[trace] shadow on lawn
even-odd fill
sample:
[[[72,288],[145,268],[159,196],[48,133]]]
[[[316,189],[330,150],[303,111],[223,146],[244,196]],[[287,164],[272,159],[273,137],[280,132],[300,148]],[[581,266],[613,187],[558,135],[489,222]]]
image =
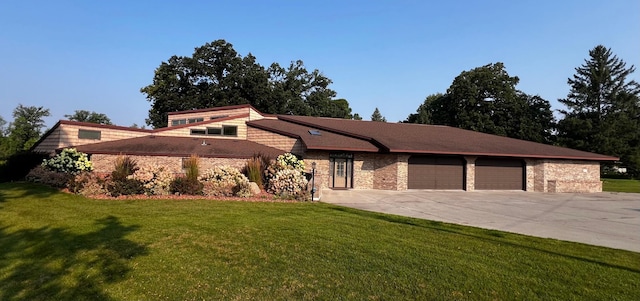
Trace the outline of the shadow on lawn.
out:
[[[47,185],[25,182],[7,182],[5,183],[0,183],[0,203],[5,202],[10,199],[17,199],[30,197],[37,198],[46,198],[55,195],[61,192],[57,189],[46,186]]]
[[[27,229],[9,233],[6,226],[0,229],[0,299],[1,300],[111,300],[103,291],[103,285],[121,281],[130,269],[128,262],[133,258],[147,254],[147,248],[123,237],[139,228],[138,226],[123,226],[116,217],[110,216],[96,221],[100,229],[84,234],[74,234],[63,228],[51,228]]]
[[[591,263],[611,268],[620,269],[632,272],[640,272],[640,269],[632,267],[613,264],[583,257],[540,248],[530,245],[522,244],[508,240],[508,233],[496,230],[477,228],[484,232],[475,234],[455,229],[457,227],[464,227],[459,225],[445,223],[437,221],[423,220],[400,216],[390,215],[350,208],[337,206],[330,209],[332,209],[349,213],[363,215],[388,222],[402,224],[461,235],[487,241],[494,242],[514,247],[521,248],[573,259]]]

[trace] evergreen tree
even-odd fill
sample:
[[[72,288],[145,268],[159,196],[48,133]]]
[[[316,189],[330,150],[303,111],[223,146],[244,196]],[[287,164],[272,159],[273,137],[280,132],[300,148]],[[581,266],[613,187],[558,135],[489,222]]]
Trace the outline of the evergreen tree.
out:
[[[584,64],[575,69],[576,73],[568,81],[570,92],[565,99],[558,100],[568,108],[560,111],[564,116],[558,124],[558,140],[561,145],[582,150],[620,157],[623,165],[627,167],[629,172],[635,175],[640,174],[640,86],[636,81],[627,79],[635,70],[634,66],[627,67],[625,62],[612,53],[609,48],[599,45],[589,51],[589,58],[585,60]]]
[[[383,116],[382,115],[377,107],[376,107],[374,111],[371,116],[371,121],[384,122],[386,122],[386,118]]]

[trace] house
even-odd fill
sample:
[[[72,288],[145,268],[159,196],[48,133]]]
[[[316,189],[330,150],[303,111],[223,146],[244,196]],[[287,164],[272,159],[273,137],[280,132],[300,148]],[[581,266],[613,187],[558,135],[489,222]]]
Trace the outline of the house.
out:
[[[600,177],[600,162],[617,160],[619,158],[444,126],[377,122],[301,116],[263,114],[248,104],[169,113],[167,127],[153,130],[135,129],[116,126],[66,121],[59,121],[34,147],[35,151],[52,152],[61,148],[72,147],[89,154],[97,172],[109,172],[113,167],[114,159],[121,154],[132,156],[141,164],[156,162],[178,173],[182,171],[182,161],[194,153],[200,157],[203,169],[220,164],[243,167],[247,158],[259,153],[273,157],[286,152],[291,152],[305,159],[307,163],[316,163],[316,187],[338,189],[373,189],[396,190],[414,189],[459,190],[518,190],[542,192],[599,192],[602,188]]]

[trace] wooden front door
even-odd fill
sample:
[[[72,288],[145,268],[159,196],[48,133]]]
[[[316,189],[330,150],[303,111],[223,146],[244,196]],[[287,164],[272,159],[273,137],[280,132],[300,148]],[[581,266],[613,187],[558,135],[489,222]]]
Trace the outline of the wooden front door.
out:
[[[353,160],[344,158],[336,158],[331,160],[332,173],[331,174],[332,179],[331,180],[332,188],[351,188]]]

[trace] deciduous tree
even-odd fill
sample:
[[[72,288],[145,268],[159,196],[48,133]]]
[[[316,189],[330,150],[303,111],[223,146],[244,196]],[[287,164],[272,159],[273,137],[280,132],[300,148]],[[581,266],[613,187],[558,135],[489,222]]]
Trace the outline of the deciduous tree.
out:
[[[333,99],[337,93],[328,87],[333,82],[318,70],[308,71],[301,60],[293,61],[285,68],[274,62],[266,70],[251,53],[243,57],[236,52],[231,44],[223,40],[217,40],[195,49],[192,57],[180,56],[173,56],[166,62],[162,62],[155,72],[152,84],[141,89],[151,104],[147,123],[155,128],[166,126],[168,112],[207,108],[219,106],[242,104],[250,104],[264,113],[279,114],[286,114],[351,118],[351,110],[346,99]]]
[[[549,102],[538,96],[531,96],[515,88],[519,81],[518,77],[510,76],[502,63],[495,63],[465,71],[454,79],[446,94],[437,94],[429,95],[414,114],[410,114],[404,122],[444,125],[526,140],[547,143],[552,143],[554,124],[554,119]]]
[[[14,121],[9,125],[8,129],[7,146],[6,151],[9,152],[5,155],[10,155],[22,151],[30,149],[33,144],[41,137],[42,129],[45,125],[43,118],[50,115],[49,109],[32,106],[26,107],[21,104],[13,110]]]
[[[110,119],[104,114],[91,111],[83,110],[75,110],[74,114],[68,115],[64,115],[68,120],[93,123],[111,125],[112,123]]]

